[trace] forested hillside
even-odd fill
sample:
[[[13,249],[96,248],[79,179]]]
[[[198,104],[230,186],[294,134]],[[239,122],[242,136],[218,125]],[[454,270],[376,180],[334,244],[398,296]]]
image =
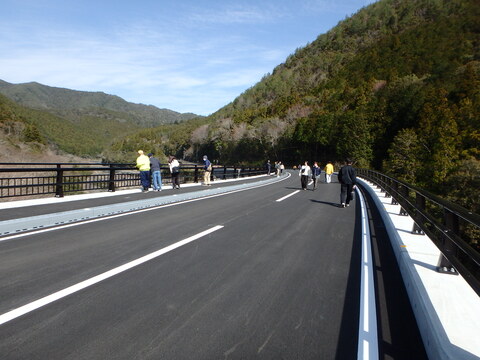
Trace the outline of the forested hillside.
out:
[[[189,113],[183,114],[167,109],[160,109],[151,105],[136,104],[128,102],[117,96],[106,94],[102,92],[89,92],[72,90],[47,86],[35,82],[22,84],[12,84],[0,80],[0,92],[15,102],[26,107],[36,109],[45,110],[69,119],[81,120],[81,116],[95,116],[104,117],[106,113],[117,113],[119,117],[118,121],[129,121],[141,127],[149,127],[178,122],[190,119],[197,115]]]
[[[195,117],[195,114],[182,114],[169,110],[138,104],[129,103],[118,97],[102,93],[84,92],[50,87],[36,83],[21,84],[15,85],[0,80],[0,95],[0,106],[3,110],[2,118],[4,133],[12,134],[11,127],[4,124],[16,124],[16,133],[29,130],[39,142],[57,149],[62,152],[85,157],[97,157],[116,139],[148,127],[157,126],[161,124],[178,123]],[[25,139],[23,135],[15,139],[20,142]]]
[[[478,212],[480,201],[479,189],[480,111],[480,7],[477,0],[380,0],[340,23],[333,29],[297,51],[254,86],[195,128],[178,127],[185,142],[180,144],[175,141],[177,155],[196,161],[205,152],[222,163],[262,163],[268,158],[293,165],[305,160],[338,161],[348,156],[354,158],[357,166],[375,168],[452,198]],[[136,135],[136,141],[145,148],[154,143],[165,150],[174,148],[165,134],[173,130],[160,127],[152,131]],[[115,144],[114,149],[122,150],[122,143],[134,148],[131,138]]]

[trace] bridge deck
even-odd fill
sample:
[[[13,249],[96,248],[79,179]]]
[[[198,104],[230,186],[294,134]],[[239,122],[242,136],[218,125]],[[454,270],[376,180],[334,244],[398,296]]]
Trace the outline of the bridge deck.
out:
[[[298,176],[273,184],[220,196],[91,223],[7,240],[0,238],[0,316],[140,258],[175,244],[215,225],[221,225],[221,229],[163,255],[27,313],[17,316],[0,326],[0,351],[3,359],[39,358],[61,359],[66,358],[181,358],[275,358],[304,359],[331,358],[344,359],[356,357],[359,313],[360,227],[357,204],[345,209],[337,207],[339,184],[321,184],[316,191],[300,191],[280,202],[278,200],[300,189]],[[426,358],[410,305],[383,226],[376,211],[371,208],[371,222],[376,270],[380,358]],[[114,196],[6,209],[0,210],[0,219],[43,215],[56,211],[68,211],[157,197],[172,197],[173,189],[159,193],[124,193]],[[176,192],[177,198],[183,193],[213,190],[209,188],[189,187]]]

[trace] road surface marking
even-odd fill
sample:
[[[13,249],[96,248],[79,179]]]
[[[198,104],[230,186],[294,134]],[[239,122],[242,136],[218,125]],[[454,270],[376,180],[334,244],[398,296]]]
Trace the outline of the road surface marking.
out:
[[[294,195],[299,192],[301,191],[299,190],[297,190],[292,193],[281,198],[276,200],[276,202],[280,202]]]
[[[30,303],[0,315],[0,325],[4,324],[19,317],[42,307],[72,294],[114,276],[133,268],[189,243],[216,231],[224,227],[220,225],[218,225],[192,236],[161,249],[103,273],[81,282]]]
[[[156,210],[163,208],[180,205],[192,202],[204,200],[236,193],[267,186],[286,180],[291,176],[289,172],[287,176],[282,179],[269,183],[257,185],[245,188],[228,191],[223,193],[208,195],[196,198],[178,201],[178,202],[171,203],[154,206],[138,210],[134,210],[112,215],[100,216],[102,217],[79,221],[74,223],[73,223],[45,228],[40,230],[35,230],[17,234],[0,237],[0,242],[47,232],[59,230],[71,227],[78,226],[95,222],[102,221],[149,211]]]
[[[362,226],[362,254],[360,298],[359,342],[358,343],[357,360],[378,360],[378,346],[377,323],[374,282],[373,271],[374,267],[370,239],[370,233],[367,214],[366,210],[365,201],[358,188],[356,191],[359,197],[361,206]]]

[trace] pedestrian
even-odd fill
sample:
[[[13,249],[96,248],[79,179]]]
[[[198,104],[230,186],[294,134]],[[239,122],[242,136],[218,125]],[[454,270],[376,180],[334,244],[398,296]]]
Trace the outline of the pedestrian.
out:
[[[324,171],[325,169],[325,177],[326,183],[330,183],[331,181],[331,177],[333,173],[334,169],[333,165],[332,164],[330,160],[326,165]]]
[[[280,174],[283,174],[283,172],[285,169],[285,168],[284,164],[280,162]]]
[[[313,190],[315,190],[317,186],[317,182],[319,181],[321,173],[321,169],[316,161],[314,164],[312,168],[312,174],[313,186]]]
[[[300,168],[299,175],[301,178],[301,185],[303,190],[307,190],[308,180],[308,179],[311,175],[311,169],[309,165],[308,166],[308,161],[305,161],[304,166],[303,164]]]
[[[271,174],[271,164],[269,159],[266,164],[266,168],[268,176],[272,175]]]
[[[150,160],[151,178],[152,176],[153,190],[156,191],[161,191],[162,189],[161,169],[161,165],[158,159],[154,157],[154,153],[149,153],[148,156]]]
[[[352,160],[348,159],[346,161],[346,165],[342,167],[338,173],[338,179],[341,185],[341,189],[340,198],[341,207],[348,207],[350,202],[353,198],[353,192],[356,186],[356,174],[355,170],[352,166]]]
[[[139,155],[136,160],[136,166],[138,169],[140,173],[140,179],[143,191],[143,192],[147,192],[149,191],[150,183],[150,161],[148,157],[144,154],[143,150],[138,150]]]
[[[172,178],[172,185],[173,189],[180,189],[179,177],[180,169],[180,165],[178,161],[175,157],[176,156],[170,156],[169,159],[169,166]]]
[[[281,163],[282,162],[278,161],[275,163],[276,175],[278,178],[280,175],[280,171]]]
[[[204,185],[207,186],[211,186],[210,182],[212,170],[212,165],[207,156],[205,155],[203,156],[204,166]]]

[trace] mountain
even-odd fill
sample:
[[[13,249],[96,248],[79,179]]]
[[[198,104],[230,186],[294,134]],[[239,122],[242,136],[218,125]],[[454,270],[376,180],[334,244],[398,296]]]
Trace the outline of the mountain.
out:
[[[12,133],[11,129],[15,127],[17,136],[5,142],[12,145],[12,139],[16,139],[18,146],[22,147],[25,151],[24,161],[28,161],[28,151],[33,143],[42,144],[57,151],[78,156],[97,157],[117,139],[140,130],[164,124],[178,123],[198,117],[194,114],[183,114],[165,109],[161,109],[151,106],[129,103],[119,97],[99,92],[84,92],[46,86],[38,83],[12,84],[0,80],[0,106],[2,110],[2,123],[3,135]],[[26,141],[29,136],[25,137],[23,132],[33,130],[38,142]],[[39,151],[40,147],[34,146],[35,151]]]
[[[151,105],[136,104],[128,102],[118,96],[110,95],[100,92],[92,92],[78,91],[61,88],[47,86],[34,82],[22,84],[13,84],[0,80],[0,93],[8,97],[13,101],[26,107],[42,110],[46,110],[66,117],[70,116],[77,118],[82,115],[102,115],[105,110],[111,111],[124,114],[123,118],[136,124],[142,127],[148,127],[187,120],[198,116],[190,113],[183,114],[167,109],[160,109]]]
[[[175,143],[177,156],[196,161],[204,154],[223,163],[264,163],[268,158],[296,165],[306,160],[324,162],[331,160],[341,163],[345,157],[353,157],[357,166],[374,168],[452,198],[476,211],[480,211],[480,198],[476,191],[480,174],[480,12],[477,0],[380,0],[359,11],[290,56],[256,84],[191,130],[183,144],[162,137],[162,126],[140,136],[135,135],[114,143],[113,148],[122,151],[122,143],[134,148],[135,138],[145,143],[153,143],[170,151]]]

